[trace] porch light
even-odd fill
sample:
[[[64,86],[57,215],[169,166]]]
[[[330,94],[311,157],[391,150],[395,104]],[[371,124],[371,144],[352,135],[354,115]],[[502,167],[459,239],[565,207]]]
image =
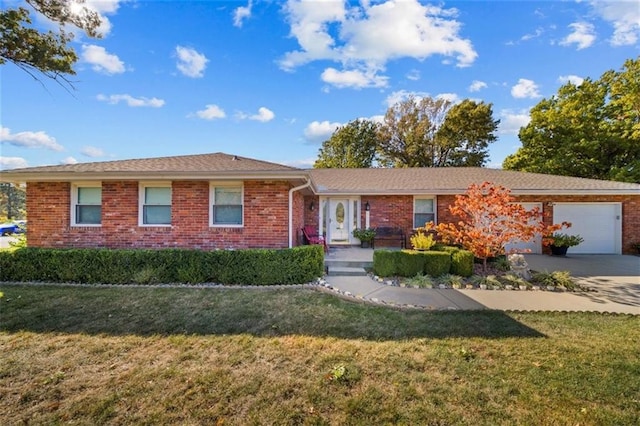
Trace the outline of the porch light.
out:
[[[309,204],[309,209],[310,211],[314,211],[315,209],[315,205],[314,201],[311,201],[310,206]]]
[[[368,201],[365,204],[365,211],[370,211],[370,205]]]

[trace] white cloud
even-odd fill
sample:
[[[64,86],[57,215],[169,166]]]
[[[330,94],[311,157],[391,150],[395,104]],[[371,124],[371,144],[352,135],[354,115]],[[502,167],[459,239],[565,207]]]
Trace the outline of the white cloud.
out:
[[[458,67],[464,67],[472,64],[478,56],[470,41],[459,36],[461,25],[456,19],[457,10],[422,4],[417,0],[389,0],[381,3],[364,1],[356,7],[347,2],[333,1],[329,2],[289,0],[283,10],[290,27],[290,33],[300,46],[299,50],[287,52],[281,60],[279,65],[286,70],[292,70],[301,65],[318,60],[330,60],[340,63],[343,68],[340,72],[331,68],[323,72],[323,81],[343,87],[381,87],[388,77],[378,76],[388,61],[406,57],[422,60],[434,55],[441,55],[447,58],[455,58]]]
[[[209,62],[205,55],[198,52],[194,49],[181,46],[176,46],[176,53],[178,58],[177,67],[182,74],[188,77],[195,78],[199,78],[203,77],[207,62]]]
[[[262,122],[267,122],[272,120],[275,118],[275,114],[272,111],[265,107],[260,107],[258,111],[258,114],[253,115],[249,117],[251,120],[254,120]]]
[[[369,87],[387,87],[388,76],[380,76],[370,70],[365,71],[351,70],[340,71],[333,68],[328,68],[321,74],[321,80],[339,88],[353,87],[357,89]]]
[[[522,36],[520,40],[523,41],[527,41],[536,38],[540,37],[544,32],[545,31],[541,28],[537,28],[534,32],[535,33],[524,34],[526,35]]]
[[[594,33],[595,31],[594,27],[592,24],[584,22],[578,22],[568,25],[574,31],[560,41],[560,44],[566,46],[570,46],[574,44],[577,46],[577,50],[581,50],[590,47],[595,41],[596,37]]]
[[[595,12],[605,20],[613,24],[614,31],[609,43],[615,46],[635,45],[640,38],[640,7],[637,0],[625,1],[592,1],[590,2]]]
[[[18,157],[12,157],[0,156],[0,169],[5,170],[20,168],[28,167],[28,163],[24,158]]]
[[[411,71],[407,73],[406,78],[410,80],[415,81],[419,80],[421,76],[420,71],[416,69],[412,69]]]
[[[10,129],[6,127],[0,127],[0,142],[9,144],[20,147],[35,148],[43,148],[55,151],[64,151],[64,147],[57,143],[55,138],[48,135],[43,131],[34,132],[28,131],[15,133],[11,133]]]
[[[312,168],[316,160],[316,158],[307,158],[305,159],[301,159],[289,161],[280,161],[277,163],[282,164],[292,167],[295,167],[304,169],[308,169]]]
[[[70,156],[69,156],[60,161],[60,164],[66,165],[73,164],[77,164],[78,162],[74,157]]]
[[[276,116],[272,111],[265,107],[260,107],[257,114],[252,115],[241,112],[236,113],[236,118],[243,120],[247,119],[256,121],[265,122],[271,121]]]
[[[418,100],[424,97],[431,96],[426,92],[412,92],[404,90],[393,92],[385,99],[385,103],[388,108],[398,103],[407,99],[412,96]]]
[[[485,82],[477,80],[474,80],[468,88],[469,92],[477,92],[488,87],[488,86]]]
[[[523,78],[519,79],[517,84],[512,87],[511,91],[511,95],[515,98],[537,98],[541,97],[538,85],[534,81]]]
[[[114,74],[125,73],[125,68],[124,63],[115,55],[107,52],[104,47],[93,45],[82,45],[82,59],[86,62],[91,64],[94,71],[111,75]]]
[[[304,136],[307,141],[312,144],[319,144],[330,138],[337,128],[344,124],[337,122],[321,121],[323,122],[314,121],[308,125],[304,131]]]
[[[521,127],[526,126],[530,121],[530,116],[527,110],[518,111],[508,110],[502,110],[500,113],[500,122],[498,130],[499,134],[504,135],[517,135]]]
[[[454,93],[443,93],[436,95],[435,99],[442,99],[450,102],[453,104],[457,103],[461,100],[460,99],[458,95]]]
[[[102,94],[98,94],[96,98],[100,101],[106,102],[110,104],[117,104],[120,102],[126,102],[128,106],[133,107],[148,107],[159,108],[166,104],[164,100],[156,98],[149,98],[143,97],[135,98],[128,94],[119,94],[111,95],[107,96]]]
[[[234,10],[233,21],[234,26],[241,28],[244,20],[251,17],[252,7],[252,1],[250,0],[247,5],[248,6],[243,6],[239,7]]]
[[[116,13],[119,7],[122,2],[128,0],[86,0],[85,4],[88,9],[96,12],[100,15],[101,24],[98,28],[98,32],[105,36],[109,34],[111,30],[112,25],[106,15],[111,15]]]
[[[573,75],[569,75],[565,76],[560,76],[558,79],[559,82],[563,84],[570,82],[575,86],[579,86],[583,83],[584,79],[581,77]]]
[[[85,156],[93,158],[105,157],[105,152],[100,148],[95,147],[91,146],[86,146],[82,148],[81,153]]]
[[[208,104],[204,110],[197,111],[196,114],[197,117],[207,120],[221,119],[226,117],[226,113],[218,106],[213,104]]]

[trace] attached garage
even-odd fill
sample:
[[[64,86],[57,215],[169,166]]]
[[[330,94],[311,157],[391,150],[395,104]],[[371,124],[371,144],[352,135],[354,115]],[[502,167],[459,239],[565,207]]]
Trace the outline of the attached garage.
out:
[[[555,203],[553,209],[553,222],[557,224],[566,221],[573,225],[565,232],[572,235],[580,235],[585,241],[579,245],[569,249],[569,254],[620,254],[622,250],[622,208],[621,203],[610,203],[601,202],[597,203]]]
[[[537,254],[542,254],[542,243],[541,238],[542,237],[538,236],[531,241],[525,242],[519,242],[511,244],[507,244],[505,247],[506,253],[514,252]],[[542,203],[524,202],[526,203],[519,203],[528,211],[530,211],[537,207],[539,211],[543,211]]]

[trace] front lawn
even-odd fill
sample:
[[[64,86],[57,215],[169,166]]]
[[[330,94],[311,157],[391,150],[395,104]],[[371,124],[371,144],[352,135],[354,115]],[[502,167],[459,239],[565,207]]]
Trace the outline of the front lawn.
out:
[[[347,301],[314,290],[149,288],[1,285],[0,308],[0,402],[4,424],[267,424],[484,424],[633,425],[640,423],[640,317],[579,313],[435,312],[393,309]]]

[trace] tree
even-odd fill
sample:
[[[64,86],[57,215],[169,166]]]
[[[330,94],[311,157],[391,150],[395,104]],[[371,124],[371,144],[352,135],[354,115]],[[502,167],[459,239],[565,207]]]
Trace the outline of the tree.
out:
[[[5,218],[9,220],[16,219],[16,218],[21,219],[25,217],[26,209],[26,195],[24,189],[9,183],[0,182],[0,218]]]
[[[380,151],[382,163],[388,166],[403,167],[482,166],[486,161],[488,144],[496,140],[494,133],[500,120],[493,120],[491,105],[468,100],[456,105],[445,99],[420,98],[410,97],[390,107],[385,114],[384,123],[380,130]]]
[[[33,9],[58,25],[58,32],[51,31],[43,32],[31,27],[32,22],[29,10],[22,7],[7,9],[0,11],[0,65],[10,61],[38,81],[37,72],[61,84],[65,83],[73,87],[66,76],[75,75],[73,67],[78,58],[73,48],[67,45],[73,40],[73,34],[65,30],[66,25],[70,24],[85,31],[90,37],[101,37],[97,30],[101,22],[98,13],[83,6],[79,7],[86,0],[26,0]]]
[[[330,139],[325,141],[319,151],[318,158],[314,164],[314,168],[367,168],[372,167],[376,157],[376,152],[378,144],[378,124],[368,120],[360,119],[349,122],[345,125],[338,128],[332,135]]]
[[[454,204],[449,207],[449,211],[461,220],[457,223],[441,223],[436,226],[430,221],[426,226],[426,230],[435,230],[445,243],[458,244],[472,252],[476,258],[483,260],[483,266],[486,273],[488,259],[505,254],[505,246],[511,243],[531,241],[538,235],[548,236],[558,229],[570,226],[569,223],[548,226],[543,223],[543,213],[537,208],[528,211],[520,204],[516,203],[509,189],[486,181],[482,185],[471,184],[465,194],[456,196]]]
[[[503,163],[503,168],[514,170],[629,182],[640,182],[640,60],[627,60],[620,72],[608,71],[598,80],[585,79],[579,86],[569,83],[560,87],[557,94],[548,99],[544,99],[531,110],[531,122],[520,130],[519,135],[522,145],[515,154],[508,156]]]

